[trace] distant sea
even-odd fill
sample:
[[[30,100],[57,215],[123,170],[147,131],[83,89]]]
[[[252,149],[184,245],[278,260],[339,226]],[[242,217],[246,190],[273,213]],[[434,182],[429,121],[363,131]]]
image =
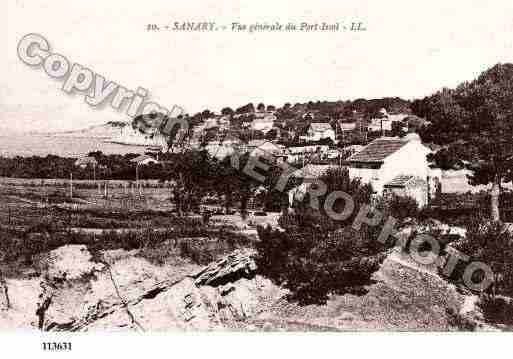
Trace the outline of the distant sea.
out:
[[[124,145],[106,142],[108,139],[96,138],[55,136],[31,134],[20,134],[6,135],[0,134],[0,156],[7,157],[24,156],[22,157],[33,156],[45,156],[50,154],[65,157],[78,157],[83,156],[90,152],[99,150],[106,154],[144,153],[147,147],[141,146]]]

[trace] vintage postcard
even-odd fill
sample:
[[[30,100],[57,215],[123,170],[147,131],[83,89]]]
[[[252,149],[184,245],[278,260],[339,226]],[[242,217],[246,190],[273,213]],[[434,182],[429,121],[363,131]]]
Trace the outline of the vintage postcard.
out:
[[[255,355],[266,348],[265,341],[293,332],[300,346],[329,338],[341,342],[361,341],[378,355],[386,345],[369,345],[369,333],[416,332],[427,338],[430,332],[477,332],[508,332],[513,330],[513,7],[512,1],[238,1],[234,0],[68,1],[7,0],[0,5],[4,26],[0,86],[0,337],[25,338],[15,351],[33,348],[35,353],[86,352],[80,338],[125,338],[127,356],[136,341],[159,337],[161,349],[192,338],[184,333],[208,334],[209,345],[187,344],[205,350],[201,356],[227,349],[212,338],[228,332],[227,342],[246,341],[233,355]]]

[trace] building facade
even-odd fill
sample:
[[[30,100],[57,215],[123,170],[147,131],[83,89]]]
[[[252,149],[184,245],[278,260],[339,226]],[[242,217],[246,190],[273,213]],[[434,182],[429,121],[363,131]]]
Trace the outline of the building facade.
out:
[[[411,134],[401,139],[397,138],[383,137],[376,139],[366,146],[360,151],[354,154],[347,159],[349,174],[352,178],[358,177],[365,183],[370,183],[375,194],[382,195],[386,184],[392,181],[399,176],[413,176],[427,181],[430,174],[427,156],[432,151],[422,144],[417,134]]]

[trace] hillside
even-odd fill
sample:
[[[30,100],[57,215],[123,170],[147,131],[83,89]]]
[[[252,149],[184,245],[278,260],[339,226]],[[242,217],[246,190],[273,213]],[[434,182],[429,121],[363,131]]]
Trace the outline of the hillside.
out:
[[[83,129],[67,131],[59,131],[43,133],[38,133],[49,136],[68,137],[95,138],[105,139],[109,139],[113,137],[121,134],[122,129],[126,128],[129,124],[127,122],[115,121],[110,121],[110,122],[100,125],[91,126],[87,128]]]

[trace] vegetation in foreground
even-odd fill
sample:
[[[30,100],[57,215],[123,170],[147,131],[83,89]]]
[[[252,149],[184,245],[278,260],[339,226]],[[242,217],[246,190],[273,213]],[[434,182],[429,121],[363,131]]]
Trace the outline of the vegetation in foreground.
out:
[[[330,294],[354,293],[359,294],[365,293],[365,286],[371,283],[372,274],[379,269],[380,265],[386,256],[386,247],[377,241],[379,231],[366,227],[359,230],[352,229],[351,225],[360,207],[370,202],[372,191],[370,186],[361,184],[358,180],[350,180],[347,170],[332,170],[322,177],[328,188],[327,194],[336,191],[343,191],[351,195],[355,202],[355,210],[349,218],[340,222],[332,220],[323,208],[327,195],[319,197],[319,210],[312,209],[309,205],[310,197],[307,195],[295,205],[295,212],[282,216],[280,223],[284,230],[260,227],[258,231],[260,242],[256,243],[258,268],[263,274],[291,291],[291,299],[296,300],[301,304],[324,303]],[[340,213],[346,203],[334,203],[335,212]]]

